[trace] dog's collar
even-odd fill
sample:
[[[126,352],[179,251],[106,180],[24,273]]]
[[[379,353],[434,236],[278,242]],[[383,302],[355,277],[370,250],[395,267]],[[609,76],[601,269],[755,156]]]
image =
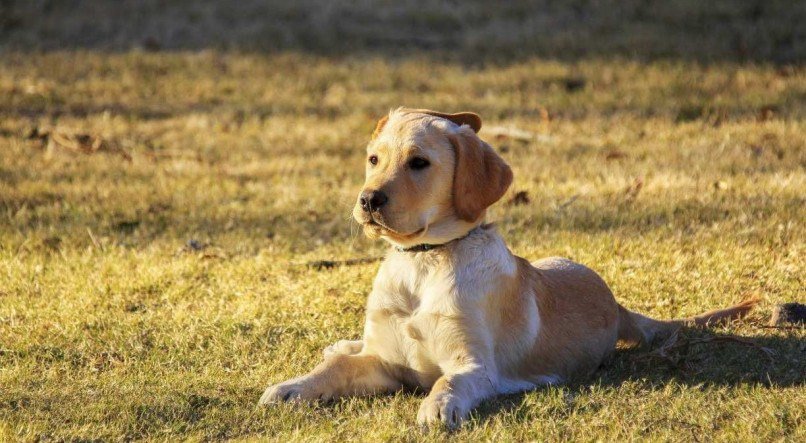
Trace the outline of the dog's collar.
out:
[[[412,246],[407,248],[399,247],[395,247],[396,250],[400,252],[410,252],[415,253],[420,252],[424,252],[443,247],[448,243],[444,243],[442,244],[420,244]]]
[[[396,246],[395,249],[400,252],[407,252],[414,253],[425,252],[444,247],[450,243],[459,241],[469,236],[476,231],[481,227],[477,226],[461,237],[456,238],[444,243],[438,244],[420,244],[405,248]]]

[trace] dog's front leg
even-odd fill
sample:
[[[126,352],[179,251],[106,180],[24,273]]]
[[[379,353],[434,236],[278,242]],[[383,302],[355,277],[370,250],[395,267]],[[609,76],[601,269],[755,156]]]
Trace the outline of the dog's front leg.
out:
[[[363,340],[341,340],[326,347],[323,352],[326,358],[337,354],[350,355],[354,355],[360,353],[363,349],[364,344]]]
[[[423,426],[441,423],[451,429],[458,427],[468,416],[470,411],[485,399],[494,395],[495,391],[493,383],[484,365],[480,364],[468,364],[443,375],[436,381],[427,397],[421,405],[418,414],[418,423]]]
[[[402,385],[387,370],[380,359],[373,355],[354,355],[334,354],[326,357],[324,361],[308,374],[268,387],[260,399],[259,404],[264,405],[286,401],[304,401],[329,400],[344,396],[359,396],[376,394],[398,390]]]

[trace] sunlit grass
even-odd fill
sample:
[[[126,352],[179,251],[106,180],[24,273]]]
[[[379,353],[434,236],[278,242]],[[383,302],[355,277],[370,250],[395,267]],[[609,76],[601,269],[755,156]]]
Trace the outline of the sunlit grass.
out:
[[[0,63],[0,439],[202,439],[271,437],[279,440],[416,439],[417,394],[344,401],[318,407],[254,409],[264,386],[304,372],[318,361],[323,347],[339,339],[360,337],[364,302],[378,263],[317,270],[308,262],[380,256],[385,246],[362,238],[348,216],[362,179],[364,146],[378,116],[399,105],[481,113],[486,128],[513,127],[532,133],[529,141],[485,136],[514,167],[515,185],[490,214],[515,253],[531,259],[558,254],[586,263],[604,276],[623,305],[659,317],[687,316],[758,293],[764,301],[747,324],[720,329],[717,333],[741,335],[775,351],[771,360],[755,347],[720,340],[692,346],[678,355],[680,366],[633,352],[620,354],[587,384],[549,389],[487,403],[456,437],[461,440],[613,440],[634,439],[792,441],[804,440],[804,332],[763,328],[775,303],[804,300],[806,190],[806,71],[768,66],[594,59],[571,63],[533,59],[476,69],[431,58],[332,58],[290,53],[263,56],[217,52],[104,54],[78,51],[38,55],[10,53]],[[48,138],[32,135],[31,131],[98,136],[106,145],[92,154],[75,153]],[[527,193],[526,204],[507,204],[518,191]],[[569,78],[584,80],[581,87],[568,87]]]

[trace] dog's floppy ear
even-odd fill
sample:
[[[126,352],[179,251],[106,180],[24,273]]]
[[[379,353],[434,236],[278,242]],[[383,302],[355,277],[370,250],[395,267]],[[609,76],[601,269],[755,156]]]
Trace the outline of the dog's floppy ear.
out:
[[[458,125],[458,126],[467,125],[472,128],[475,133],[478,133],[482,125],[481,117],[477,114],[472,112],[462,112],[450,114],[424,109],[412,109],[407,112],[422,113],[446,119]]]
[[[385,126],[388,120],[388,115],[385,115],[378,121],[370,139],[373,140],[378,137],[378,136]]]
[[[453,187],[453,202],[456,214],[460,219],[470,222],[476,221],[485,209],[500,199],[504,194],[512,182],[513,176],[511,169],[505,162],[488,144],[484,142],[475,134],[464,128],[455,133],[448,134],[449,139],[454,147],[456,160]]]

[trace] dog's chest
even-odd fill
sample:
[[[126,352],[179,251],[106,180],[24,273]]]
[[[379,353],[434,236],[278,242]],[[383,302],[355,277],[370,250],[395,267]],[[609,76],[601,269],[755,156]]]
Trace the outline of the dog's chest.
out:
[[[399,368],[413,384],[428,387],[441,375],[440,360],[443,356],[438,352],[437,339],[437,328],[441,318],[456,314],[457,307],[454,301],[456,290],[453,274],[442,269],[435,271],[405,263],[390,263],[385,275],[379,275],[368,303],[364,340],[370,351],[377,354],[384,360]]]

